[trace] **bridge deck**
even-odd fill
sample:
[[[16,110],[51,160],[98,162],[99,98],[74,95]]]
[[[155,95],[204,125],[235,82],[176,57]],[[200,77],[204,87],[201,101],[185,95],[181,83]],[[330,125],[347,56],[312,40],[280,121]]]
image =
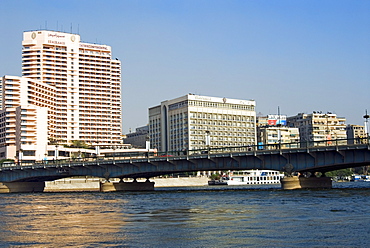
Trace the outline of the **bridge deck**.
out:
[[[0,182],[33,181],[47,181],[74,176],[93,176],[105,178],[148,178],[161,175],[184,172],[201,171],[246,170],[244,169],[266,169],[290,172],[294,171],[299,172],[325,172],[343,168],[356,167],[370,164],[370,150],[368,144],[357,144],[355,145],[339,145],[298,148],[266,150],[260,150],[243,147],[238,149],[234,148],[212,150],[207,150],[207,153],[192,153],[161,156],[145,156],[137,158],[133,157],[111,157],[104,159],[96,159],[73,161],[57,161],[45,163],[38,163],[4,166],[0,168]]]

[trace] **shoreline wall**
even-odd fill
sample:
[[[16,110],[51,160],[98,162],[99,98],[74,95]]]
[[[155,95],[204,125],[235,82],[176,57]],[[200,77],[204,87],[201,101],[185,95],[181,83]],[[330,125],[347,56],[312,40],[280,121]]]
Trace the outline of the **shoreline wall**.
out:
[[[48,182],[45,182],[45,187],[44,192],[68,192],[87,191],[85,192],[92,191],[100,191],[100,185],[101,181],[99,178],[95,178],[83,179],[85,178],[78,179],[80,178],[74,179],[69,178],[65,179]],[[208,177],[179,177],[177,178],[151,178],[150,181],[155,183],[153,188],[164,187],[185,187],[204,186],[208,185]],[[145,182],[146,179],[139,180],[138,178],[137,182]],[[132,180],[125,180],[125,182],[132,182]]]

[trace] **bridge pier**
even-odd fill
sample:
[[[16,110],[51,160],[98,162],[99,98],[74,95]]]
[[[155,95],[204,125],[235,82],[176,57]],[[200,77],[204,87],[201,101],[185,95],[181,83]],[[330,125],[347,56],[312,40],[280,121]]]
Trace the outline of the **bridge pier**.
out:
[[[43,192],[45,187],[45,182],[4,182],[0,183],[0,193],[16,193],[35,192]]]
[[[294,176],[292,177],[285,177],[281,179],[281,185],[282,189],[288,190],[297,189],[303,189],[322,188],[332,188],[332,182],[330,177],[308,177],[310,178]]]
[[[103,192],[125,191],[153,191],[154,189],[154,182],[150,182],[148,179],[146,182],[137,182],[136,180],[132,182],[117,182],[119,183],[110,182],[100,183],[100,191]]]

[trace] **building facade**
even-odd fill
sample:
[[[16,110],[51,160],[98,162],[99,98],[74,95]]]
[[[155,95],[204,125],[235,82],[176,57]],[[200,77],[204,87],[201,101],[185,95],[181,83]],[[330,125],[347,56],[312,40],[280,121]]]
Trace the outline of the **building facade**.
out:
[[[131,133],[126,134],[126,138],[124,139],[124,143],[126,144],[130,144],[134,147],[139,148],[146,148],[148,139],[149,137],[149,126],[147,125],[142,127],[136,128],[136,131]]]
[[[46,148],[48,144],[48,134],[50,129],[55,121],[55,89],[51,86],[40,82],[36,80],[32,80],[24,77],[8,76],[4,76],[2,85],[3,89],[2,100],[1,120],[0,139],[0,158],[11,158],[18,157],[21,150],[27,155],[41,160],[46,152]]]
[[[320,111],[315,112],[308,114],[300,113],[295,116],[287,117],[287,125],[290,127],[295,127],[299,129],[300,139],[301,142],[310,142],[327,141],[318,143],[315,145],[323,145],[332,144],[331,140],[343,139],[347,139],[346,130],[346,119],[343,117],[339,117],[335,114],[330,112],[324,114]],[[341,144],[346,142],[342,141]]]
[[[261,114],[257,116],[257,138],[259,149],[265,149],[288,148],[295,148],[299,147],[300,138],[299,135],[299,129],[292,127],[288,127],[286,122],[287,116],[278,114],[279,115],[268,115],[266,116]]]
[[[66,143],[72,140],[83,140],[88,143],[108,145],[120,141],[121,129],[121,76],[120,61],[112,58],[111,46],[93,44],[81,42],[79,35],[52,31],[30,31],[23,34],[22,66],[23,76],[55,87],[56,94],[55,115],[55,124],[50,130],[50,138]]]
[[[172,100],[164,101],[159,105],[149,109],[149,135],[152,148],[156,148],[159,151],[178,151],[204,149],[208,147],[217,148],[225,147],[255,145],[256,143],[256,123],[255,100],[241,100],[189,94]]]
[[[122,132],[121,107],[121,65],[119,60],[112,58],[112,50],[110,46],[80,42],[80,35],[61,32],[43,30],[24,32],[22,44],[22,77],[4,76],[2,81],[2,113],[5,117],[5,129],[2,133],[2,147],[13,146],[15,141],[16,150],[26,151],[28,145],[40,145],[45,143],[69,144],[73,141],[80,140],[95,146],[107,146],[122,143],[121,136]],[[32,124],[36,128],[30,128]],[[8,152],[4,151],[7,157]]]
[[[366,141],[360,139],[365,138],[366,138],[366,134],[364,126],[351,124],[348,124],[346,128],[346,132],[349,144],[357,144],[365,142]]]
[[[276,126],[266,126],[264,127],[258,127],[257,131],[258,135],[258,144],[260,148],[265,149],[287,148],[298,148],[300,140],[299,130],[298,128],[283,126],[278,127]]]
[[[287,123],[286,122],[287,116],[278,114],[279,115],[271,115],[273,114],[267,115],[266,116],[261,114],[259,115],[257,115],[257,126],[261,127],[272,126],[286,126]]]

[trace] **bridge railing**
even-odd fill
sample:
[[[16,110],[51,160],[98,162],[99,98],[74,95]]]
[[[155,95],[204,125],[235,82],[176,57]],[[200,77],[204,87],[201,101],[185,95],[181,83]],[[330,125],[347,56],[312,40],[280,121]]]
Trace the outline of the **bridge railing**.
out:
[[[213,153],[224,153],[247,152],[269,150],[294,149],[302,148],[321,147],[337,146],[352,145],[365,144],[369,144],[369,138],[358,138],[356,139],[341,139],[314,141],[307,141],[299,142],[283,143],[263,144],[242,146],[234,147],[219,147],[221,148],[214,147],[210,147],[205,149],[189,150],[189,155],[193,155]]]
[[[95,163],[100,161],[115,160],[150,159],[148,158],[164,157],[169,158],[173,157],[194,156],[209,154],[234,153],[249,152],[253,153],[258,151],[269,150],[300,149],[299,148],[325,147],[338,146],[345,146],[366,144],[370,144],[368,136],[367,138],[343,139],[339,139],[315,141],[309,141],[286,143],[262,144],[242,146],[232,147],[212,147],[212,146],[202,149],[177,151],[157,152],[145,152],[125,154],[121,153],[114,154],[109,156],[99,157],[79,158],[61,159],[50,161],[42,161],[34,163],[28,163],[24,161],[17,163],[8,162],[0,164],[0,168],[15,168],[27,166],[47,166],[58,167],[58,165],[70,165],[82,163]]]

